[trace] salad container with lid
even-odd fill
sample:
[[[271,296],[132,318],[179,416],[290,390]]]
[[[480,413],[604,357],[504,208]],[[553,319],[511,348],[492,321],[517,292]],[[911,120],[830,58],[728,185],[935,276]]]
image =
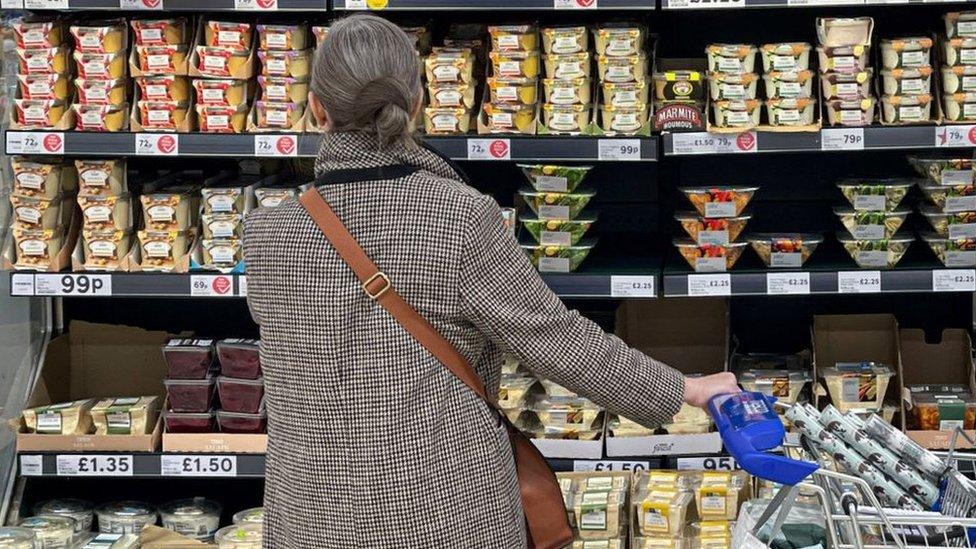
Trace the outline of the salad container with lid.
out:
[[[870,46],[859,46],[827,47],[821,46],[817,48],[820,70],[824,72],[835,72],[849,74],[854,74],[862,72],[869,68],[870,54]]]
[[[923,157],[911,155],[908,159],[918,173],[935,183],[946,185],[964,185],[968,186],[974,184],[974,175],[972,158],[960,156],[942,158],[938,157]]]
[[[761,113],[761,101],[754,99],[748,99],[744,100],[728,100],[712,101],[713,122],[716,127],[727,128],[737,128],[748,129],[759,125]]]
[[[883,122],[887,124],[904,124],[925,123],[930,122],[933,102],[933,96],[929,94],[921,94],[919,95],[884,96],[881,99]]]
[[[786,127],[797,126],[807,126],[813,124],[818,103],[813,98],[781,98],[779,99],[768,99],[765,103],[768,123],[772,126]]]
[[[171,501],[160,505],[159,512],[164,528],[194,539],[207,541],[211,539],[219,527],[222,506],[218,503],[201,497]]]
[[[847,179],[839,182],[837,186],[851,205],[857,211],[894,211],[917,181],[909,179]]]
[[[221,432],[232,433],[258,434],[265,432],[267,418],[265,410],[255,414],[245,413],[240,413],[218,410],[217,413],[217,420]]]
[[[591,103],[591,97],[592,93],[590,83],[590,79],[585,77],[570,79],[557,79],[547,78],[542,80],[544,101],[550,103],[560,105],[573,105],[577,104],[588,105]],[[531,88],[533,99],[537,93],[534,83]]]
[[[823,240],[822,236],[818,234],[784,233],[761,233],[748,236],[748,242],[767,267],[778,268],[801,268]]]
[[[971,92],[976,91],[976,66],[958,66],[954,67],[941,67],[941,82],[944,94],[952,94],[962,92]]]
[[[259,524],[263,524],[264,516],[264,507],[256,507],[237,512],[233,516],[232,521],[235,525],[244,523]]]
[[[136,501],[121,501],[101,505],[96,508],[95,512],[98,519],[99,532],[106,533],[139,534],[145,526],[156,525],[158,515],[155,507],[147,503]]]
[[[752,186],[717,186],[715,187],[685,187],[679,189],[690,201],[701,216],[708,218],[727,218],[740,216],[759,188]]]
[[[848,100],[839,99],[827,101],[825,105],[829,124],[836,126],[865,126],[873,123],[875,116],[875,98],[867,97],[862,99]]]
[[[785,404],[796,404],[804,388],[812,381],[812,377],[808,371],[802,370],[780,370],[750,369],[738,373],[738,381],[746,391],[761,392],[769,396],[775,397]]]
[[[533,216],[523,216],[518,219],[528,232],[542,245],[569,246],[577,245],[596,220],[596,216],[584,214],[573,220],[541,220]]]
[[[166,432],[173,433],[208,433],[216,431],[215,413],[211,411],[195,413],[186,413],[167,411],[163,414]]]
[[[218,391],[222,409],[226,411],[248,413],[258,413],[262,406],[264,394],[264,385],[263,378],[253,379],[241,379],[219,376],[217,380]]]
[[[919,211],[928,221],[937,235],[944,238],[953,239],[961,239],[976,238],[976,211],[968,211],[947,213],[934,206],[927,204],[920,206]]]
[[[521,243],[522,250],[529,254],[530,262],[541,272],[566,273],[575,271],[588,255],[595,244],[594,240],[585,239],[575,245],[563,246]]]
[[[541,32],[543,51],[548,54],[561,54],[585,52],[588,50],[588,33],[586,27],[582,26],[556,26],[542,28]]]
[[[258,379],[262,374],[260,359],[260,341],[251,339],[225,339],[217,342],[216,348],[221,368],[221,373],[225,376],[244,379]]]
[[[33,531],[39,543],[39,547],[55,549],[60,548],[69,548],[74,545],[76,533],[76,521],[70,517],[64,516],[48,515],[50,516],[37,516],[24,519],[20,522],[19,527]]]
[[[919,185],[923,192],[934,204],[945,212],[950,213],[966,211],[976,211],[976,184],[955,184],[951,185],[947,184],[943,181],[942,185],[922,181]]]
[[[163,379],[166,389],[170,410],[178,412],[205,412],[209,410],[215,391],[215,381],[213,377],[207,377],[203,379]]]
[[[759,77],[756,73],[727,73],[716,72],[710,73],[708,77],[710,96],[713,101],[726,100],[755,100],[758,87]]]
[[[794,72],[782,71],[775,71],[767,72],[763,77],[765,85],[766,96],[771,99],[786,98],[808,98],[812,96],[814,77],[813,71],[807,70]]]
[[[976,38],[970,37],[960,37],[948,39],[944,41],[944,53],[945,65],[952,67],[959,66],[971,66],[976,65]]]
[[[891,211],[859,211],[847,206],[833,208],[834,212],[842,224],[853,237],[860,240],[874,240],[893,237],[901,227],[910,212],[906,209],[899,209]]]
[[[737,240],[752,216],[748,214],[727,218],[703,218],[693,212],[679,212],[675,214],[675,218],[692,240],[699,244],[713,244],[724,245]]]
[[[838,234],[838,238],[845,249],[861,268],[894,268],[901,259],[914,239],[909,236],[897,236],[889,238],[865,240],[859,240],[847,234]]]
[[[708,68],[710,72],[741,73],[750,73],[755,71],[755,59],[758,51],[755,46],[746,44],[710,44],[705,50],[708,60]]]
[[[931,232],[921,233],[921,238],[927,243],[929,247],[943,265],[947,267],[976,267],[976,237],[950,239]]]
[[[162,347],[163,356],[169,368],[169,378],[174,379],[205,379],[213,366],[213,340],[205,339],[171,338]]]
[[[932,67],[917,67],[919,68],[896,69],[880,71],[883,95],[909,95],[928,94],[932,92],[931,77],[933,71]]]
[[[596,194],[592,189],[578,188],[571,192],[562,193],[552,192],[542,192],[531,189],[521,189],[519,193],[533,212],[541,219],[574,219]]]
[[[678,238],[673,241],[675,246],[691,267],[697,272],[723,272],[732,268],[738,260],[747,244],[743,242],[733,242],[726,245],[706,244],[698,244],[688,238]]]
[[[971,121],[976,120],[976,92],[962,92],[964,93],[947,94],[943,96],[943,109],[946,119],[953,122],[960,121]]]
[[[93,506],[90,502],[78,499],[64,498],[42,501],[33,507],[34,514],[40,516],[63,516],[71,518],[75,521],[75,529],[77,535],[91,531],[94,515],[93,510]]]
[[[869,17],[830,17],[816,19],[816,27],[819,44],[832,47],[843,46],[865,45],[870,44],[874,25],[873,19]]]
[[[858,411],[877,412],[881,410],[889,383],[895,373],[888,365],[872,362],[839,362],[835,366],[821,368],[819,374],[826,383],[833,404],[840,412]]]
[[[527,164],[518,165],[534,189],[540,192],[574,192],[592,168],[592,166],[564,166],[537,164],[533,165]]]
[[[824,100],[832,100],[858,101],[872,97],[871,86],[873,79],[873,70],[869,68],[863,71],[851,73],[832,72],[820,75]]]
[[[772,71],[803,71],[809,69],[809,57],[812,45],[802,42],[788,42],[786,43],[778,43],[764,44],[761,48],[764,72],[768,73]]]
[[[262,549],[263,530],[262,525],[258,524],[244,523],[225,527],[218,530],[214,536],[214,539],[219,549]]]
[[[613,56],[617,57],[635,55],[642,51],[646,37],[646,31],[640,27],[625,23],[623,24],[605,24],[593,30],[594,44],[597,55]]]
[[[0,546],[4,549],[38,549],[42,547],[41,542],[34,531],[28,528],[18,527],[0,527]]]
[[[920,36],[890,39],[884,39],[880,41],[882,67],[887,69],[930,67],[930,51],[933,45],[933,41],[931,37]]]

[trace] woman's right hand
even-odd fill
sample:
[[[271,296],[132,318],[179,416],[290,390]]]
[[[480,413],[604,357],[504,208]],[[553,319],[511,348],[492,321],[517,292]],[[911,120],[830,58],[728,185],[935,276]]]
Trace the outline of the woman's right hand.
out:
[[[737,393],[741,391],[738,385],[734,374],[727,372],[699,377],[685,377],[685,389],[684,400],[687,404],[701,408],[706,408],[709,401],[716,395],[731,393]]]

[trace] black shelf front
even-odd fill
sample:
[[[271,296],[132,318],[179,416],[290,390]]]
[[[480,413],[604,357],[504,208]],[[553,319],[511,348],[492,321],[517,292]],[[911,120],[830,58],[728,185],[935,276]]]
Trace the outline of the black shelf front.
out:
[[[281,157],[285,156],[316,157],[321,136],[316,134],[204,134],[198,133],[174,134],[117,132],[112,133],[38,131],[6,131],[5,144],[7,154],[90,156],[211,157]],[[628,138],[486,136],[473,136],[427,137],[425,142],[455,160],[513,161],[656,161],[658,154],[658,137]]]
[[[15,4],[31,10],[128,10],[152,12],[157,11],[232,11],[255,12],[298,11],[327,11],[328,0],[151,0],[16,0],[10,1],[4,0],[4,8],[13,8]]]
[[[656,9],[656,0],[332,0],[333,10],[339,11],[362,10],[449,10],[453,11],[490,10],[570,10],[574,11],[607,10],[652,10]]]
[[[661,9],[666,10],[694,10],[717,9],[766,8],[806,8],[831,7],[882,6],[888,6],[914,4],[953,3],[951,4],[968,3],[967,0],[909,0],[661,0]]]

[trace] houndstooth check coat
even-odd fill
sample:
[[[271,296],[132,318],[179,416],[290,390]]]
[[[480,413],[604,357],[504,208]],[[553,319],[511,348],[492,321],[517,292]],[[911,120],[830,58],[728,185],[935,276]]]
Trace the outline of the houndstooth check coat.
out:
[[[505,430],[491,409],[420,346],[382,307],[372,301],[298,202],[290,199],[275,209],[257,209],[245,219],[244,252],[248,270],[248,301],[260,329],[269,434],[265,496],[265,547],[277,549],[358,548],[439,548],[518,549],[526,545],[524,522],[512,455]],[[373,261],[389,276],[396,290],[461,352],[485,381],[489,394],[497,394],[502,352],[509,352],[532,370],[586,396],[610,410],[652,427],[666,422],[680,409],[684,379],[678,372],[634,350],[575,311],[569,311],[546,286],[503,224],[498,204],[465,184],[463,176],[452,164],[426,148],[395,147],[379,151],[375,139],[366,133],[328,134],[316,163],[316,173],[407,164],[420,170],[399,179],[323,185],[318,188]]]

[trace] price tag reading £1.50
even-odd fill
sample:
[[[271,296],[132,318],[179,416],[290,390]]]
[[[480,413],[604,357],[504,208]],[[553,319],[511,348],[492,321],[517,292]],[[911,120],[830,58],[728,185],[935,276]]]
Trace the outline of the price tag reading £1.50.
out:
[[[227,455],[212,456],[208,455],[162,455],[161,460],[161,474],[165,476],[192,476],[233,477],[237,475],[237,456]]]

